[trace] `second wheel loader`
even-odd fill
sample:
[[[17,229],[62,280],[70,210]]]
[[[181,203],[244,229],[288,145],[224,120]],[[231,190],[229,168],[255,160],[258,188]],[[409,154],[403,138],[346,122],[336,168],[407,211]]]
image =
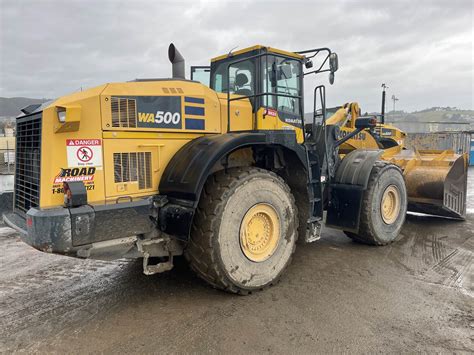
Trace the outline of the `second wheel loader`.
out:
[[[391,125],[379,123],[374,128],[362,132],[348,140],[339,147],[339,153],[341,157],[357,149],[383,149],[380,159],[398,165],[402,170],[408,194],[408,210],[418,212],[459,219],[463,219],[465,215],[464,203],[460,202],[466,199],[466,190],[465,174],[467,163],[467,156],[457,154],[451,150],[410,150],[403,147],[406,135],[403,131]],[[356,121],[360,115],[360,109],[357,102],[353,102],[336,109],[334,113],[326,120],[326,124],[339,126],[341,138],[356,130],[355,125]]]
[[[184,59],[173,44],[167,53],[172,64],[172,79],[140,79],[123,83],[110,83],[59,98],[39,106],[28,106],[17,119],[17,137],[14,211],[4,216],[5,223],[20,231],[24,241],[38,250],[82,258],[110,259],[119,258],[143,258],[144,274],[152,274],[172,269],[174,256],[184,254],[193,270],[213,287],[244,295],[276,283],[290,262],[298,239],[309,242],[318,240],[325,210],[327,214],[326,224],[343,230],[357,240],[369,244],[382,245],[392,242],[399,234],[412,198],[409,186],[424,188],[432,185],[409,181],[409,170],[433,178],[433,186],[443,185],[444,202],[420,198],[418,206],[446,210],[462,218],[465,208],[466,166],[439,157],[427,163],[405,155],[400,151],[388,158],[386,150],[373,146],[343,151],[357,135],[368,134],[377,127],[375,117],[357,117],[352,130],[342,136],[340,127],[325,120],[325,86],[314,88],[315,106],[312,123],[305,130],[303,79],[306,75],[328,72],[332,83],[338,67],[338,56],[327,48],[291,52],[259,45],[216,57],[203,72],[210,74],[209,86],[185,78]],[[444,180],[437,162],[442,161],[450,170]],[[158,258],[159,263],[151,264],[152,257]]]

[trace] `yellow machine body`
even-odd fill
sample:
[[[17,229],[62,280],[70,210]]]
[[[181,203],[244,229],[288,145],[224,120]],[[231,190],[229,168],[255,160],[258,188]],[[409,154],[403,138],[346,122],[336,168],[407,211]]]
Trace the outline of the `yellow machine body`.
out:
[[[111,83],[60,98],[43,110],[42,144],[41,149],[46,159],[41,159],[41,176],[42,178],[39,208],[57,207],[63,203],[62,181],[84,181],[88,191],[88,202],[93,203],[115,203],[121,199],[133,199],[155,194],[164,168],[179,149],[189,141],[206,134],[219,134],[227,132],[227,95],[216,92],[200,84],[186,81],[151,81],[145,82]],[[151,99],[159,95],[180,97],[181,112],[185,112],[187,107],[196,107],[205,111],[205,118],[189,114],[183,114],[181,127],[161,129],[157,128],[137,127],[140,123],[155,119],[155,113],[139,112],[133,101],[138,97]],[[78,166],[70,161],[66,149],[73,150],[77,148],[67,148],[67,143],[74,139],[79,143],[87,143],[92,140],[99,140],[102,157],[101,165],[90,168],[86,165]],[[253,130],[254,121],[251,106],[247,99],[232,102],[230,124],[233,131]],[[145,164],[144,168],[137,166],[137,173],[122,179],[116,179],[115,165],[123,165],[115,160],[123,157],[131,153],[142,153],[136,157],[137,164]],[[275,117],[263,119],[260,113],[258,123],[259,129],[274,129],[278,126]],[[188,119],[204,120],[204,129],[185,128]],[[60,109],[66,109],[66,123],[59,122],[57,116]],[[202,99],[205,104],[185,102],[185,97]],[[143,176],[139,176],[139,169],[143,169]],[[61,171],[66,171],[66,176],[61,176]],[[140,156],[144,157],[144,162],[140,161]],[[140,184],[140,178],[146,182]]]
[[[280,121],[277,110],[260,109],[254,113],[248,99],[231,101],[230,117],[228,121],[227,94],[217,92],[199,83],[181,80],[152,80],[121,83],[110,83],[59,98],[43,110],[41,151],[47,159],[41,159],[41,186],[39,208],[57,207],[63,203],[63,192],[62,185],[64,181],[83,181],[88,191],[87,195],[89,203],[112,203],[121,202],[159,193],[157,188],[164,169],[178,150],[191,140],[206,134],[224,134],[230,130],[234,132],[253,130],[294,130],[298,143],[304,143],[303,128]],[[140,112],[135,99],[152,100],[156,96],[180,98],[181,125],[176,128],[143,127],[143,123],[152,122],[156,119],[156,112]],[[70,154],[65,154],[66,146],[72,139],[79,143],[97,139],[101,146],[95,151],[103,155],[101,164],[90,167],[86,164],[79,166],[70,160]],[[116,159],[132,159],[137,161],[137,174],[117,179],[116,165],[123,165]],[[263,46],[255,46],[234,53],[234,55],[264,48],[271,52],[282,54],[301,59],[300,55]],[[189,107],[194,107],[205,112],[205,117],[186,113]],[[188,120],[203,121],[203,126],[196,129],[187,125]],[[66,111],[66,122],[58,122],[58,113],[61,109]],[[186,102],[188,97],[192,98],[196,102]],[[216,61],[227,56],[211,59]],[[231,98],[239,96],[231,94]],[[143,174],[140,178],[140,168]]]
[[[41,159],[41,186],[39,208],[57,207],[63,204],[63,182],[72,181],[83,181],[87,189],[88,202],[93,204],[114,203],[141,198],[159,193],[158,188],[163,170],[178,150],[191,140],[206,134],[222,134],[228,132],[229,127],[232,132],[255,130],[294,130],[298,143],[304,143],[303,128],[280,121],[277,110],[260,109],[254,113],[248,99],[231,101],[230,117],[228,121],[227,94],[217,92],[199,83],[181,80],[152,80],[121,83],[110,83],[59,98],[43,110],[41,152],[46,159]],[[151,127],[156,119],[156,112],[141,112],[136,99],[146,102],[157,97],[170,97],[179,99],[180,123],[176,128],[163,128]],[[95,154],[101,154],[100,164],[91,166],[85,163],[78,166],[79,161],[73,157],[75,148],[71,148],[68,144],[89,143],[95,139],[100,145],[94,149]],[[190,107],[205,112],[205,116],[186,113]],[[58,113],[61,109],[66,111],[65,123],[58,120]],[[119,172],[120,167],[124,168],[125,159],[131,165],[126,172]],[[270,50],[300,58],[297,54],[274,49]],[[188,122],[202,122],[202,127],[193,128]],[[262,45],[243,50],[244,52],[262,48]],[[187,102],[189,97],[195,102]],[[231,98],[239,96],[231,94]]]

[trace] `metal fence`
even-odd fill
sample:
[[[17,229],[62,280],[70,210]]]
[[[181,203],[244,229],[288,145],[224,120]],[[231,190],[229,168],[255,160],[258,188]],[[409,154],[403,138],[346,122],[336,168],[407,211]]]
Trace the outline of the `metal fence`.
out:
[[[15,172],[15,150],[13,146],[10,150],[10,148],[4,149],[0,149],[0,174],[4,175],[7,174],[14,174]]]

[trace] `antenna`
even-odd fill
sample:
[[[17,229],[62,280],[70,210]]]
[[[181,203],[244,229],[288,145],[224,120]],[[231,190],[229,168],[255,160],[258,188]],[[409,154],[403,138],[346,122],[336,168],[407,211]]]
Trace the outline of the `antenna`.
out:
[[[381,87],[383,88],[382,95],[382,99],[381,116],[381,123],[384,124],[385,122],[385,107],[386,89],[389,87],[384,83],[382,83]]]
[[[227,57],[228,58],[232,57],[232,51],[236,49],[237,48],[239,47],[237,46],[234,47],[228,52]]]

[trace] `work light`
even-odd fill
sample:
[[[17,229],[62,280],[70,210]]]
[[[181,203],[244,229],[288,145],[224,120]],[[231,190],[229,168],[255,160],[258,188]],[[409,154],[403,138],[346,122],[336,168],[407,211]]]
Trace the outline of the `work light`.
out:
[[[57,114],[59,122],[64,123],[66,122],[66,109],[64,108],[59,108],[58,106],[57,110]]]

